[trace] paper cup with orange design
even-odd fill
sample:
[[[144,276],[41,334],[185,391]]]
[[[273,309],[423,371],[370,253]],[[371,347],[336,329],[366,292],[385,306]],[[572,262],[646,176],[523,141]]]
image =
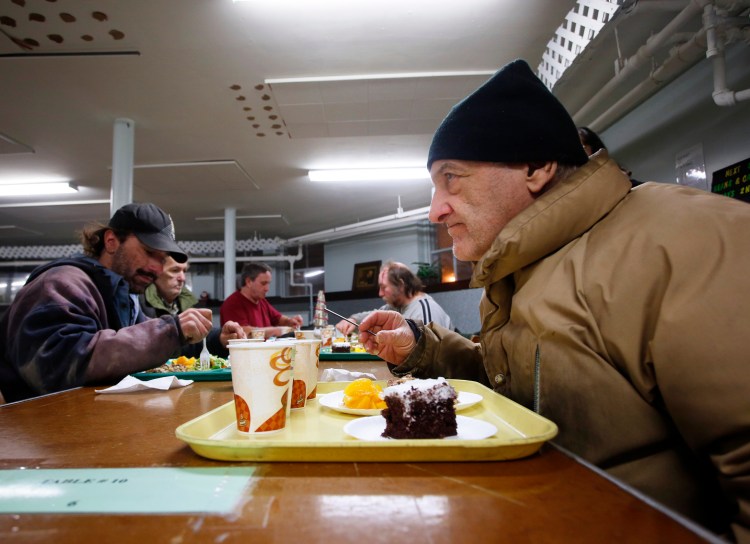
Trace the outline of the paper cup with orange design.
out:
[[[282,430],[287,424],[289,405],[289,391],[292,381],[292,366],[295,348],[295,341],[286,342],[278,341],[273,343],[261,342],[229,345],[230,357],[232,364],[232,377],[238,432],[252,434],[276,432]]]
[[[296,343],[296,353],[294,365],[294,381],[291,406],[292,409],[305,407],[306,401],[316,398],[317,383],[319,368],[319,356],[321,341],[319,338],[314,340],[298,340]]]
[[[307,379],[305,365],[301,358],[304,357],[304,341],[294,340],[295,348],[293,363],[293,379],[290,394],[290,400],[289,405],[291,410],[295,410],[304,408],[306,404],[306,385]]]
[[[335,329],[334,325],[328,325],[321,330],[321,339],[323,347],[329,347],[332,345],[332,341]]]
[[[316,339],[315,332],[314,330],[295,330],[295,339],[300,340],[311,340]]]

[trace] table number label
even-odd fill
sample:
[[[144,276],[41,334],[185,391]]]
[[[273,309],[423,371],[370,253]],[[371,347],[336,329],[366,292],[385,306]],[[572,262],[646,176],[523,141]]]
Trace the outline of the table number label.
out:
[[[28,469],[0,470],[0,513],[144,513],[153,514],[199,512],[204,513],[224,513],[233,511],[242,497],[254,471],[254,467],[225,467],[179,468],[158,468],[70,469]]]

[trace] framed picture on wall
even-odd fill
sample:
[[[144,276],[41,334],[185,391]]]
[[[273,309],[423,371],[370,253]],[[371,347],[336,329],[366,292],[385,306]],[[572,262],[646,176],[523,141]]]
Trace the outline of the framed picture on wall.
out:
[[[352,290],[355,291],[369,291],[378,288],[378,277],[381,264],[381,261],[370,261],[372,262],[358,263],[354,264],[354,270]]]

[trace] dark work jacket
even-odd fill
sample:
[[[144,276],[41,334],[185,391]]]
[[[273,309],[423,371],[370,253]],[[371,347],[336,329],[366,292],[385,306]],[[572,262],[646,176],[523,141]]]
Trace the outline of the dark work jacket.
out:
[[[35,269],[0,321],[0,391],[9,402],[89,384],[115,383],[128,374],[159,366],[169,358],[181,354],[192,356],[200,352],[201,344],[187,345],[181,333],[178,321],[170,315],[151,320],[139,312],[133,325],[129,325],[133,302],[125,279],[101,265],[97,260],[82,256],[57,260]],[[208,339],[210,352],[224,356],[227,350],[219,344],[219,330],[213,330]]]

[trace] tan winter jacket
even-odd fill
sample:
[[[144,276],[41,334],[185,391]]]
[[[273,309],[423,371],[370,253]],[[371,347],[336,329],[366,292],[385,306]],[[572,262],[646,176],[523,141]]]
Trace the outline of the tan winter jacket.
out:
[[[721,534],[733,530],[738,541],[750,542],[750,354],[746,342],[750,334],[750,205],[683,186],[649,183],[634,189],[615,163],[600,153],[566,180],[551,189],[509,223],[475,267],[472,286],[484,288],[480,346],[437,326],[426,327],[416,350],[393,373],[476,379],[554,421],[560,429],[556,442],[659,501]]]

